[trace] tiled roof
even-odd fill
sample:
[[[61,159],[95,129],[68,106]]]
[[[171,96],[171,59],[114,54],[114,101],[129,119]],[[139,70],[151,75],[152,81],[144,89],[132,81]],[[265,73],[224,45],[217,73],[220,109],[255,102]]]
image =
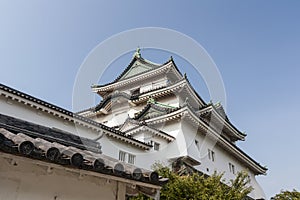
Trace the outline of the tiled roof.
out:
[[[144,116],[147,112],[148,111],[152,108],[157,111],[161,113],[162,114],[157,114],[157,116],[167,114],[175,111],[179,109],[180,109],[180,107],[176,108],[173,108],[163,107],[159,105],[157,105],[153,103],[148,103],[140,112],[136,113],[134,119],[138,120],[139,119]],[[155,116],[151,116],[151,118],[157,117]],[[142,119],[145,120],[145,118]]]
[[[202,109],[204,110],[210,107],[210,110],[207,111],[203,113],[201,113],[201,110],[199,110],[200,114],[200,118],[207,123],[209,123],[211,119],[211,117],[213,110],[216,111],[217,114],[231,127],[241,136],[239,137],[245,138],[243,137],[247,136],[246,134],[242,132],[237,128],[231,122],[227,116],[222,105],[218,105],[216,106],[212,104],[208,104],[210,105]]]
[[[192,90],[196,95],[201,102],[202,102],[205,107],[206,105],[205,101],[201,98],[201,97],[196,91],[192,85],[191,84],[189,80],[186,75],[184,77]]]
[[[101,147],[99,143],[93,140],[78,136],[55,128],[51,128],[39,125],[26,121],[9,116],[0,114],[0,127],[8,130],[14,133],[18,133],[21,132],[31,137],[36,138],[41,138],[47,140],[51,142],[57,142],[63,145],[72,146],[84,150],[88,150],[97,153],[101,153]]]
[[[152,67],[152,69],[147,70],[137,74],[134,76],[138,76],[142,74],[145,74],[153,70],[155,70],[161,68],[170,63],[172,63],[172,65],[175,69],[175,71],[179,73],[177,74],[181,77],[182,77],[182,73],[179,70],[174,61],[172,57],[166,62],[162,64],[154,64],[149,61],[144,59],[140,57],[134,57],[126,69],[113,81],[105,84],[97,85],[92,85],[91,88],[96,91],[97,88],[100,88],[108,86],[112,84],[114,84],[120,81],[127,80],[131,79],[133,77],[130,77],[120,80],[122,76],[126,74],[131,68],[132,66],[137,60],[144,64],[151,65]]]
[[[116,92],[112,94],[109,95],[102,100],[101,100],[99,104],[98,104],[94,107],[80,111],[77,113],[82,113],[86,111],[90,111],[95,112],[99,110],[109,103],[112,99],[119,97],[123,97],[129,100],[133,100],[138,99],[140,95],[144,94],[157,90],[161,89],[166,87],[167,86],[162,86],[158,88],[156,88],[151,90],[136,94],[132,95],[130,95],[124,92]]]
[[[100,103],[94,107],[80,111],[77,113],[82,113],[86,111],[96,112],[102,108],[114,98],[122,96],[125,98],[129,99],[127,100],[132,100],[133,102],[138,101],[140,96],[149,93],[156,91],[158,91],[164,88],[173,87],[171,86],[175,85],[185,79],[187,83],[191,89],[193,93],[194,93],[204,106],[206,106],[207,105],[197,92],[194,89],[191,85],[188,79],[186,77],[184,78],[179,80],[167,86],[162,86],[149,90],[131,95],[128,94],[123,92],[119,92],[110,94],[100,101]],[[165,94],[164,91],[163,93]]]
[[[127,99],[130,99],[131,97],[130,95],[124,92],[117,92],[109,95],[105,98],[95,107],[93,111],[95,111],[95,112],[99,110],[108,103],[114,98],[121,97],[123,97]]]
[[[80,169],[124,178],[157,185],[163,184],[165,180],[159,178],[158,173],[144,170],[128,164],[120,162],[107,156],[85,149],[66,144],[70,142],[68,137],[63,143],[59,138],[56,142],[55,138],[51,139],[44,137],[45,133],[34,132],[36,135],[32,135],[25,131],[26,129],[26,123],[22,132],[17,131],[13,128],[19,128],[7,125],[5,128],[0,128],[0,152],[26,157],[31,159],[35,159],[60,165],[67,167]],[[60,133],[64,138],[65,133],[61,132],[57,132],[57,137]],[[35,130],[41,130],[39,126]],[[84,140],[90,140],[86,138],[80,138]]]

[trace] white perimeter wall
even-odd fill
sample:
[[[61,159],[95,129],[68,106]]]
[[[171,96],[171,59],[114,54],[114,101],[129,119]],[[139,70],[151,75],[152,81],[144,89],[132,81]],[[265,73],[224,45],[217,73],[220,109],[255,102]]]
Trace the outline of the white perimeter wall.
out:
[[[21,161],[17,162],[16,166],[11,164],[11,160],[0,157],[0,200],[101,200],[99,199],[111,200],[116,199],[121,200],[125,200],[125,184],[116,182],[112,180],[108,181],[104,178],[88,176],[79,177],[79,173],[69,172],[63,169],[55,169],[50,173],[47,172],[47,167]]]
[[[51,128],[55,127],[56,128],[76,135],[92,139],[98,137],[99,133],[89,128],[84,127],[77,125],[74,126],[74,123],[71,123],[71,122],[48,113],[40,110],[38,110],[22,103],[8,99],[2,96],[0,96],[0,113],[6,115],[10,116],[27,121],[37,124],[45,126]]]

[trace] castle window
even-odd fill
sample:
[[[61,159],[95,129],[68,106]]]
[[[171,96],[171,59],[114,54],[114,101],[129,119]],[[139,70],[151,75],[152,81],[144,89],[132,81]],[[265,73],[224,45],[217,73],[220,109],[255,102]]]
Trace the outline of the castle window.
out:
[[[135,155],[129,154],[128,155],[128,163],[133,164],[135,163]]]
[[[122,151],[119,151],[119,160],[123,162],[127,162],[126,161],[131,164],[135,164],[135,160],[136,156],[132,154]]]
[[[195,140],[195,144],[198,150],[199,150],[199,141],[197,140]]]
[[[125,162],[126,154],[126,152],[120,151],[119,152],[119,160]]]
[[[235,166],[231,163],[229,163],[229,171],[234,174],[235,174]]]
[[[215,160],[215,152],[210,149],[208,149],[208,156],[209,160],[210,160],[214,162]]]
[[[154,150],[159,151],[160,144],[156,142],[154,142],[154,146],[153,144]]]

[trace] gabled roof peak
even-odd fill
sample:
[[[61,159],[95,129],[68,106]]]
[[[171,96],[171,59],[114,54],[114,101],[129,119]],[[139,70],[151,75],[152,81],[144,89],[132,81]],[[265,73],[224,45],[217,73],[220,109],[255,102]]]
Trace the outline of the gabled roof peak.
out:
[[[95,88],[102,88],[120,81],[127,80],[135,76],[147,73],[151,71],[156,70],[171,63],[173,64],[176,69],[177,73],[179,73],[179,76],[182,76],[175,64],[172,55],[168,61],[162,64],[159,64],[146,59],[142,58],[141,53],[141,49],[138,47],[133,55],[133,57],[130,63],[129,64],[121,74],[113,81],[112,82],[101,85],[95,84],[92,85],[91,88],[96,91],[97,89]]]

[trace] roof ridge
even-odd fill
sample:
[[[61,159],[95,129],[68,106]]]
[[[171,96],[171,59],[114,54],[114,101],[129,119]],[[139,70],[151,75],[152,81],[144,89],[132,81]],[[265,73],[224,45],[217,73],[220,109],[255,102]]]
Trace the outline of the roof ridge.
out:
[[[126,74],[127,72],[132,66],[135,61],[139,61],[144,64],[149,64],[153,66],[156,69],[165,65],[169,63],[170,62],[172,62],[179,73],[182,75],[180,71],[178,69],[173,60],[172,56],[171,57],[172,59],[170,59],[164,63],[162,64],[155,63],[149,60],[145,59],[141,57],[133,56],[132,60],[130,62],[120,75],[117,78],[110,82],[105,84],[96,84],[91,86],[91,88],[94,88],[106,86],[110,84],[112,84],[118,82],[122,76]],[[147,70],[137,74],[138,75],[151,71],[155,69],[150,69],[148,70]],[[129,77],[124,79],[122,80],[125,80],[133,77]]]

